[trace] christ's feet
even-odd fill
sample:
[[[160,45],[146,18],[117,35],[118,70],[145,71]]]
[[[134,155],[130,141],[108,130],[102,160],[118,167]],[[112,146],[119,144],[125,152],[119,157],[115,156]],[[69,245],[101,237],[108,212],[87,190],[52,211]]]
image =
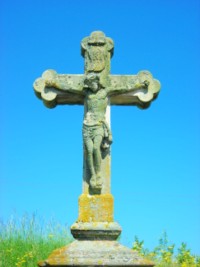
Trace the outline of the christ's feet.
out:
[[[102,188],[102,179],[100,175],[100,173],[96,174],[98,175],[92,175],[90,181],[90,185],[91,189],[95,192],[93,193],[101,193],[99,192]]]

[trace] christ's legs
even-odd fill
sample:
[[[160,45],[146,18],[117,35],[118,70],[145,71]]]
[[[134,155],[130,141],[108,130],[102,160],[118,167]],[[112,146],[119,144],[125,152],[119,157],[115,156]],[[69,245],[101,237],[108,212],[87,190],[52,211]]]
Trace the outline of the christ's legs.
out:
[[[98,136],[95,136],[93,143],[93,160],[96,173],[97,185],[97,186],[101,186],[102,185],[101,172],[101,146],[103,137],[100,135],[96,135]]]
[[[90,183],[93,188],[96,184],[96,176],[95,172],[93,156],[93,152],[94,148],[92,139],[91,138],[87,138],[84,143],[85,144],[86,154],[87,154],[86,156],[87,162],[91,177],[90,178]]]
[[[94,125],[90,126],[86,125],[83,125],[83,139],[85,148],[87,165],[88,169],[90,173],[90,181],[89,181],[91,188],[96,189],[100,189],[102,185],[101,170],[101,160],[102,162],[101,147],[102,141],[104,134],[104,129],[102,125]]]

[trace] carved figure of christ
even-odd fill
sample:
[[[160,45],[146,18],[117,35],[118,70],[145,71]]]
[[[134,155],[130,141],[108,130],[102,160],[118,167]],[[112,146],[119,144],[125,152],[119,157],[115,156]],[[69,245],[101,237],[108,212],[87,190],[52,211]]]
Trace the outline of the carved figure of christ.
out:
[[[43,99],[44,103],[47,107],[53,107],[59,104],[84,104],[83,137],[85,159],[87,164],[87,169],[84,174],[84,179],[89,185],[90,192],[94,194],[101,193],[102,187],[105,182],[105,171],[102,171],[102,161],[109,153],[109,147],[112,142],[112,136],[110,128],[108,115],[106,115],[110,104],[123,105],[135,105],[146,109],[154,98],[155,99],[160,89],[160,83],[152,77],[151,73],[147,71],[140,72],[136,75],[110,75],[110,59],[113,53],[113,43],[111,39],[106,37],[102,32],[93,32],[90,37],[84,38],[82,42],[82,54],[85,58],[85,75],[60,75],[51,69],[43,73],[42,78],[37,79],[34,84],[36,95]],[[110,159],[107,156],[107,161]]]

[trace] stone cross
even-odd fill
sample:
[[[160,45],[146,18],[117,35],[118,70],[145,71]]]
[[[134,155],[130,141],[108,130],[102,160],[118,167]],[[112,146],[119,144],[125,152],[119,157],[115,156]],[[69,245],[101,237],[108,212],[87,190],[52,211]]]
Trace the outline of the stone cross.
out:
[[[150,104],[158,95],[160,88],[160,84],[158,80],[154,79],[149,71],[141,71],[136,75],[110,75],[110,61],[113,55],[114,49],[114,44],[112,39],[105,36],[104,32],[98,31],[94,31],[90,36],[83,39],[81,43],[81,53],[85,60],[85,73],[80,75],[62,74],[58,74],[53,70],[48,70],[43,73],[41,78],[38,78],[34,83],[34,89],[36,94],[44,103],[48,108],[52,108],[60,104],[79,104],[84,105],[83,136],[84,151],[83,192],[79,199],[79,216],[77,222],[71,227],[71,231],[74,237],[78,240],[103,240],[104,247],[106,240],[116,240],[121,232],[121,228],[113,219],[113,198],[110,192],[110,146],[112,143],[112,135],[110,127],[110,105],[134,105],[143,109],[148,108]],[[48,260],[38,266],[70,266],[74,264],[73,260],[68,265],[66,257],[64,260],[56,254],[52,254]],[[75,249],[77,254],[83,243],[78,242]],[[68,249],[58,252],[67,255],[70,257]],[[136,266],[133,259],[129,259],[129,266]],[[154,266],[143,262],[140,266]],[[90,260],[85,266],[93,266]],[[110,261],[109,266],[116,265]],[[93,251],[97,256],[101,258],[97,252]],[[78,263],[82,264],[82,258]],[[127,266],[122,263],[119,266]],[[55,257],[57,260],[55,265]],[[121,250],[119,249],[119,255]]]

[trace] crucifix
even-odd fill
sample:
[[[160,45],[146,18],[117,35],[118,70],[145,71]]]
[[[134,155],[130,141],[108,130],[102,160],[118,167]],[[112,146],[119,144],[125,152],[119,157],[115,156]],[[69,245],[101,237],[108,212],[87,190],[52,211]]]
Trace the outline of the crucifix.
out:
[[[71,227],[71,231],[74,237],[78,240],[116,240],[121,232],[119,225],[113,221],[113,198],[110,192],[110,147],[112,143],[112,135],[110,125],[110,105],[134,105],[143,109],[148,108],[150,104],[158,95],[160,88],[160,84],[158,80],[154,79],[149,71],[141,71],[136,75],[110,75],[110,63],[114,50],[114,45],[113,40],[100,31],[94,31],[89,37],[85,37],[81,43],[81,55],[85,58],[84,70],[84,74],[77,75],[65,74],[58,74],[53,70],[48,70],[43,73],[41,78],[38,78],[34,83],[34,89],[36,94],[44,103],[48,108],[52,108],[60,104],[75,104],[84,105],[84,115],[82,132],[83,136],[84,155],[83,166],[83,193],[79,199],[79,216],[77,222]],[[59,266],[51,264],[52,256],[43,266]],[[65,261],[65,266],[69,266]],[[132,267],[137,265],[128,265]]]

